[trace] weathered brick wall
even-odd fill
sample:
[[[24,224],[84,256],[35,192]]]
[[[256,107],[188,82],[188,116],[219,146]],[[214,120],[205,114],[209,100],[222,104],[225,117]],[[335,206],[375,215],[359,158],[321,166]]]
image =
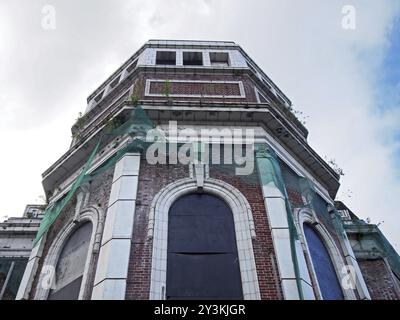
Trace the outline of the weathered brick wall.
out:
[[[175,83],[173,79],[170,83],[170,94],[179,95],[212,95],[235,96],[240,96],[240,89],[238,83],[210,83],[186,82],[176,82]],[[163,94],[165,86],[165,82],[150,82],[149,94]]]
[[[383,259],[378,259],[374,260],[358,260],[359,265],[365,281],[372,299],[375,300],[396,300],[400,299],[399,293],[396,289],[396,285],[392,276],[388,268]]]
[[[182,178],[189,177],[189,171],[188,166],[167,164],[165,165],[151,165],[142,159],[139,172],[138,191],[136,203],[135,217],[130,259],[128,272],[128,276],[126,294],[126,299],[131,300],[144,300],[149,299],[151,270],[152,252],[152,241],[147,238],[149,211],[151,203],[156,194],[163,188],[169,184]]]
[[[126,299],[148,299],[149,297],[151,270],[152,240],[147,239],[147,233],[149,210],[152,201],[155,195],[163,188],[167,185],[175,181],[189,176],[188,166],[180,165],[165,165],[159,166],[150,165],[145,161],[141,162],[139,177],[139,189],[137,198],[135,222],[128,276],[126,295]],[[281,299],[282,295],[277,268],[276,260],[269,228],[261,189],[258,184],[250,184],[245,181],[238,179],[227,173],[210,168],[210,177],[225,181],[240,190],[250,203],[253,214],[257,237],[253,242],[253,248],[255,257],[261,295],[262,299]]]
[[[191,80],[200,80],[207,81],[211,80],[216,81],[241,81],[243,84],[245,94],[245,98],[222,98],[214,97],[210,98],[206,97],[201,100],[206,101],[214,101],[239,102],[257,102],[257,100],[254,89],[254,85],[251,79],[246,75],[226,75],[214,74],[216,75],[169,73],[152,73],[148,72],[144,74],[141,74],[140,78],[142,82],[143,90],[146,79]],[[171,83],[171,94],[197,94],[200,92],[204,92],[205,94],[220,95],[237,95],[239,94],[237,85],[221,84],[213,84],[215,85],[192,83],[186,83],[178,85],[175,83]],[[161,94],[165,83],[160,82],[151,84],[151,89],[154,93]],[[199,97],[189,97],[179,98],[180,97],[172,99],[192,101],[199,101]],[[156,100],[163,99],[163,97],[154,97],[141,95],[141,98],[145,100]]]
[[[283,295],[279,280],[278,268],[269,225],[261,187],[258,181],[258,173],[255,167],[252,175],[244,177],[235,176],[233,172],[229,174],[225,168],[223,171],[216,166],[210,168],[210,177],[222,180],[236,188],[245,196],[251,207],[253,216],[256,234],[256,239],[253,240],[253,248],[259,283],[261,299],[266,300],[279,300],[283,299]]]

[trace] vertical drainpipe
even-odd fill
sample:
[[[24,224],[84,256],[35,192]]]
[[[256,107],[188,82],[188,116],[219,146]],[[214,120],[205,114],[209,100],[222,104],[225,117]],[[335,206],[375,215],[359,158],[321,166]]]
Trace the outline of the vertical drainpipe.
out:
[[[315,298],[305,260],[293,221],[291,209],[289,204],[280,169],[275,153],[265,144],[256,146],[256,161],[263,194],[266,211],[276,256],[284,299],[289,300],[314,300]]]

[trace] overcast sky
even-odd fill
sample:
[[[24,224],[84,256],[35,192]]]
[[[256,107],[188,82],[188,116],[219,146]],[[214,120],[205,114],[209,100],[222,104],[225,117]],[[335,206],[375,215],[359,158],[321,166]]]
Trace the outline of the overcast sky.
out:
[[[361,218],[370,218],[373,223],[382,223],[381,228],[399,251],[400,241],[399,203],[400,185],[400,0],[380,0],[312,1],[300,0],[252,1],[204,0],[146,1],[68,0],[0,0],[0,178],[0,221],[6,216],[21,216],[26,204],[38,202],[42,194],[41,174],[69,148],[71,134],[70,128],[79,113],[85,110],[87,96],[98,86],[148,39],[183,39],[232,40],[240,44],[243,48],[306,116],[310,145],[323,157],[334,158],[345,173],[338,195]],[[342,8],[346,5],[354,6],[356,15],[356,28],[348,30],[342,27]],[[45,5],[53,5],[56,14],[55,29],[44,29],[42,25],[44,17],[42,11]]]

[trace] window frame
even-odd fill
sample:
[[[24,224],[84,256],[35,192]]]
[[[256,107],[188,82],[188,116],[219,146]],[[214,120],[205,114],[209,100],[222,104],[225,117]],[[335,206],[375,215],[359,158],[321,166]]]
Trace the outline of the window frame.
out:
[[[299,231],[299,237],[308,268],[309,275],[312,280],[312,284],[314,291],[317,300],[323,300],[321,290],[319,286],[318,280],[305,235],[304,230],[304,224],[311,226],[318,235],[323,243],[328,253],[335,270],[340,286],[343,274],[342,272],[347,265],[338,247],[326,228],[320,221],[313,210],[308,208],[302,208],[300,209],[295,209],[295,220],[296,226]],[[356,300],[355,291],[357,289],[345,289],[341,286],[342,291],[345,300]]]
[[[99,250],[101,235],[103,231],[104,217],[102,210],[94,206],[92,206],[80,213],[76,220],[71,221],[60,230],[50,246],[48,253],[44,261],[43,266],[39,275],[39,279],[34,298],[36,300],[47,300],[51,289],[40,285],[40,283],[44,282],[48,271],[52,269],[55,272],[59,258],[65,244],[73,233],[83,224],[88,222],[92,223],[92,233],[90,237],[90,241],[86,259],[84,271],[79,294],[78,300],[82,300],[86,298],[90,295],[89,285],[91,285],[90,281],[91,277],[89,274],[91,272],[90,268],[93,267],[95,255]],[[94,268],[92,272],[97,272]]]
[[[209,54],[210,65],[214,67],[230,67],[231,65],[230,56],[229,52],[221,51],[210,51]],[[216,61],[216,57],[218,57],[218,55],[222,55],[226,56],[226,61],[220,61],[217,59]],[[213,58],[214,56],[214,60]]]
[[[172,50],[158,50],[156,51],[155,64],[157,66],[168,66],[168,65],[172,66],[176,66],[177,64],[177,52]],[[174,58],[173,63],[166,63],[165,62],[170,60],[167,59],[160,59],[162,63],[157,62],[159,61],[158,55],[161,54],[173,54],[174,56]],[[170,61],[172,62],[172,60]]]
[[[197,67],[204,66],[204,62],[203,51],[183,51],[182,54],[182,64],[183,66],[194,67],[192,66]],[[191,56],[199,55],[201,58],[201,63],[192,63],[188,64],[187,62],[185,63],[185,56],[188,55],[189,55],[189,59],[192,58]],[[187,61],[187,58],[186,60]],[[192,59],[191,60],[192,62]]]

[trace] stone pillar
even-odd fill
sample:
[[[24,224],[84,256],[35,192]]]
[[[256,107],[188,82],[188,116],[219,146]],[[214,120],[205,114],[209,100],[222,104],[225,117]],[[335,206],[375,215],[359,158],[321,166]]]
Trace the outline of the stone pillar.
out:
[[[42,256],[43,249],[46,241],[46,235],[45,233],[32,250],[22,279],[16,296],[16,300],[25,300],[29,299],[29,295],[32,285],[35,276],[38,268],[39,261]],[[42,284],[38,283],[38,284],[39,287]]]
[[[130,255],[132,237],[135,214],[135,210],[140,162],[140,153],[127,153],[116,163],[111,191],[100,250],[93,290],[92,295],[92,300],[125,300],[126,285]]]
[[[352,267],[354,272],[355,280],[354,278],[356,288],[361,300],[372,300],[370,295],[358,263],[356,259],[352,248],[349,240],[346,233],[344,231],[339,238],[340,243],[344,253],[347,265]],[[335,211],[332,210],[330,213],[334,224],[342,222],[334,221],[338,218],[335,215]]]
[[[260,145],[256,151],[256,161],[260,180],[262,185],[262,189],[266,211],[278,265],[281,286],[283,291],[284,299],[289,300],[300,300],[298,285],[296,278],[295,268],[293,262],[290,235],[285,196],[279,188],[277,181],[281,180],[280,172],[276,172],[275,168],[277,164],[275,159],[268,147]],[[314,300],[315,298],[302,248],[299,240],[296,240],[295,245],[300,274],[300,281],[302,288],[303,298],[307,300]]]

